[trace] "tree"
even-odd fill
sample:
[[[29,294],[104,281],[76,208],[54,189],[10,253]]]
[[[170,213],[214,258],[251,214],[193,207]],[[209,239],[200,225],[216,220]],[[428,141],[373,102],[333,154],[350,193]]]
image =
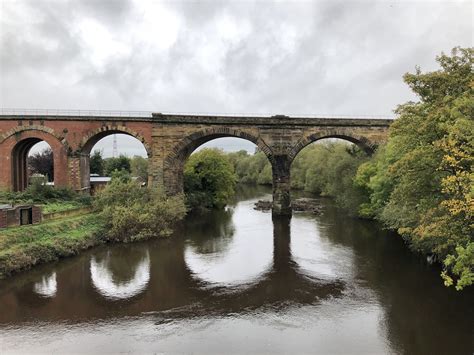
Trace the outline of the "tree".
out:
[[[227,154],[234,168],[238,182],[248,184],[261,184],[263,185],[272,184],[272,177],[271,166],[265,154],[257,149],[255,154],[250,155],[244,150]]]
[[[450,56],[443,54],[436,58],[442,69],[424,74],[418,67],[414,74],[406,74],[403,79],[419,97],[420,102],[409,102],[397,108],[398,119],[391,125],[389,140],[385,148],[369,163],[360,167],[355,180],[369,192],[370,207],[364,206],[365,210],[381,220],[389,227],[396,229],[409,243],[412,248],[421,252],[433,254],[440,260],[444,260],[445,269],[443,276],[447,285],[456,284],[457,290],[473,283],[474,272],[472,256],[474,228],[472,221],[474,212],[473,195],[474,130],[473,126],[474,108],[474,77],[473,66],[474,49],[455,48]]]
[[[147,182],[148,178],[148,161],[147,159],[140,156],[134,156],[131,160],[131,172],[132,176],[141,178],[143,182]]]
[[[99,176],[103,176],[104,174],[104,164],[105,166],[104,160],[102,156],[102,152],[98,150],[95,150],[90,158],[90,173],[93,174],[98,174]]]
[[[29,169],[32,174],[41,174],[46,176],[49,182],[54,180],[54,165],[53,152],[51,148],[47,148],[41,152],[37,152],[32,155],[28,157],[28,163]]]
[[[204,149],[190,156],[184,170],[184,189],[188,205],[192,208],[202,207],[203,208],[223,208],[230,200],[233,196],[235,191],[236,178],[233,166],[227,156],[221,151],[217,149]]]
[[[104,190],[99,193],[95,205],[106,224],[107,238],[111,240],[126,242],[140,240],[155,237],[165,237],[170,235],[176,222],[182,219],[185,215],[186,209],[182,195],[170,197],[166,196],[162,187],[144,188],[129,179],[124,179],[123,170],[122,173],[116,173],[111,182]]]
[[[120,156],[115,158],[115,157],[105,159],[104,162],[104,171],[106,176],[111,176],[112,172],[116,171],[114,170],[120,171],[124,171],[130,173],[131,173],[131,167],[130,158],[124,155],[120,155]]]
[[[353,213],[357,211],[358,207],[366,198],[358,186],[354,184],[353,178],[359,166],[368,159],[367,155],[355,145],[344,141],[322,141],[324,142],[309,145],[302,150],[297,156],[292,164],[291,170],[292,184],[292,188],[301,189],[325,196],[329,196],[334,197],[338,205]]]

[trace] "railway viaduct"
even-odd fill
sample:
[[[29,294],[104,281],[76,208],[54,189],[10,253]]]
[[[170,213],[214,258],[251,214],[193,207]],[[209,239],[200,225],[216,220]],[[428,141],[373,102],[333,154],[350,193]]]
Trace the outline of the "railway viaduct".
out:
[[[260,151],[264,152],[272,165],[274,214],[283,215],[291,213],[290,186],[290,167],[293,160],[300,150],[311,143],[324,138],[341,138],[356,144],[370,155],[380,143],[387,139],[389,126],[393,120],[387,119],[292,117],[281,115],[265,117],[166,114],[154,113],[127,116],[95,114],[55,114],[31,113],[27,114],[0,114],[0,189],[23,191],[28,185],[27,162],[27,155],[32,146],[41,141],[47,142],[53,150],[54,162],[54,186],[70,187],[78,191],[88,192],[90,188],[89,157],[93,146],[101,139],[111,134],[122,133],[135,137],[145,146],[149,160],[149,184],[163,184],[168,194],[180,193],[183,189],[183,167],[190,154],[201,145],[213,139],[224,137],[237,137],[253,142]]]

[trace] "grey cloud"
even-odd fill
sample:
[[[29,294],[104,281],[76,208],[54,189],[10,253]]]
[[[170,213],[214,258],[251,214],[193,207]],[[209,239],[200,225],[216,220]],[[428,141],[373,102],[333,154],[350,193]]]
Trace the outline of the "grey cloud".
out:
[[[0,106],[46,106],[100,109],[139,109],[183,112],[187,111],[261,113],[308,113],[390,115],[397,104],[413,97],[402,81],[403,72],[412,70],[418,64],[427,69],[435,69],[435,55],[457,45],[472,46],[472,4],[468,2],[448,2],[418,3],[398,1],[355,1],[281,2],[167,2],[162,5],[176,15],[180,22],[176,40],[169,49],[158,48],[152,41],[145,45],[140,41],[142,33],[131,39],[127,37],[143,20],[133,1],[24,1],[34,17],[19,13],[19,21],[10,24],[11,19],[1,18],[0,39]],[[93,19],[99,22],[119,40],[126,38],[129,52],[111,55],[98,67],[80,35],[79,27],[83,19]],[[218,39],[215,25],[224,18],[234,19],[239,30],[248,26],[249,32],[232,41]],[[206,46],[211,46],[210,58],[216,64],[206,66],[198,55],[206,52]],[[15,10],[8,1],[1,4]],[[288,37],[291,42],[288,47],[284,39]]]
[[[71,6],[75,7],[80,17],[81,16],[87,16],[95,18],[101,22],[114,26],[121,26],[127,19],[127,15],[132,11],[133,5],[130,0],[103,0],[99,1],[95,0],[79,0],[76,8],[72,3]]]
[[[180,1],[170,2],[169,6],[179,13],[185,19],[188,26],[199,27],[212,22],[218,14],[222,14],[226,10],[230,3],[231,2],[223,2],[211,1]]]
[[[71,17],[71,10],[66,6],[54,6],[50,2],[45,2],[41,9],[34,8],[34,20],[35,24],[30,31],[27,23],[20,23],[16,26],[10,28],[2,24],[0,36],[0,69],[2,75],[6,75],[22,69],[28,69],[41,70],[44,68],[56,68],[60,66],[68,65],[68,63],[80,54],[80,47],[74,36],[70,31],[69,24]]]

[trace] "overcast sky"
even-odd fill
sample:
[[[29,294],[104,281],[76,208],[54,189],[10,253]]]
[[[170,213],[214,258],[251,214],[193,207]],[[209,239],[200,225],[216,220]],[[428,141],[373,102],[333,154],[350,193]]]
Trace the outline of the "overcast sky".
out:
[[[207,112],[214,113],[309,114],[391,116],[396,104],[415,99],[402,81],[402,75],[420,65],[423,71],[436,69],[435,57],[442,51],[449,52],[453,46],[473,46],[473,6],[471,1],[388,1],[234,2],[162,2],[139,0],[74,1],[30,0],[26,1],[0,0],[0,106],[4,108],[38,108],[140,110],[160,112]],[[119,148],[131,155],[137,154],[130,140],[119,139]],[[111,147],[110,141],[97,146],[106,150]]]

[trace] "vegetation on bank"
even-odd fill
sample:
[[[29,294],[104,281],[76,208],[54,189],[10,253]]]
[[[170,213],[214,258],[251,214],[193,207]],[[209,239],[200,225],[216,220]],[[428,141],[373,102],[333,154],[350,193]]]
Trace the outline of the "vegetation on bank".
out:
[[[458,290],[474,282],[474,170],[474,77],[473,64],[474,48],[462,49],[456,48],[450,56],[442,54],[437,59],[442,69],[425,74],[418,68],[414,74],[405,74],[405,81],[419,98],[419,102],[409,102],[397,108],[398,118],[390,128],[390,135],[387,145],[378,151],[374,158],[359,167],[354,182],[367,192],[368,201],[360,206],[359,213],[379,219],[387,226],[398,231],[413,249],[428,254],[432,254],[445,265],[445,270],[442,275],[447,286],[454,284]]]
[[[53,202],[49,201],[48,203],[41,205],[43,214],[48,214],[62,212],[70,211],[82,208],[91,206],[90,200],[86,202],[88,203],[84,203],[81,201],[74,200],[72,201],[61,201]]]
[[[104,227],[101,219],[94,215],[89,214],[70,218],[57,220],[41,224],[11,228],[0,231],[0,279],[8,276],[15,272],[31,268],[32,266],[43,263],[55,261],[60,258],[75,255],[81,251],[104,242]]]
[[[128,242],[152,238],[153,237],[165,237],[171,234],[173,225],[184,217],[186,213],[186,208],[183,196],[166,196],[162,188],[158,187],[142,187],[138,184],[132,181],[125,175],[114,177],[109,185],[102,191],[94,202],[94,206],[105,226],[106,234],[108,240],[121,242]]]
[[[228,203],[235,193],[236,178],[233,166],[227,155],[223,152],[217,149],[204,149],[191,155],[186,164],[184,170],[184,190],[186,197],[186,203],[189,209],[199,209],[222,208]]]
[[[0,191],[0,204],[10,204],[14,205],[25,204],[35,204],[41,206],[43,214],[60,212],[91,206],[92,202],[91,197],[83,194],[79,194],[68,188],[55,188],[51,186],[42,184],[41,180],[35,180],[24,192]]]
[[[367,200],[363,190],[358,186],[354,184],[353,179],[359,166],[364,162],[368,161],[369,157],[356,146],[343,141],[326,140],[308,146],[299,153],[293,162],[291,168],[291,188],[310,192],[318,195],[333,197],[339,205],[348,211],[356,213],[359,205]],[[263,151],[250,156],[245,150],[234,153],[228,153],[229,158],[233,165],[238,183],[272,185],[272,177],[271,166]]]
[[[160,188],[145,188],[132,181],[127,174],[115,173],[111,183],[92,202],[94,213],[68,218],[61,219],[34,225],[16,227],[0,230],[0,278],[41,263],[54,261],[60,258],[77,254],[83,250],[102,243],[111,242],[128,242],[157,237],[164,237],[171,234],[173,225],[184,217],[186,209],[182,196],[167,197]],[[65,193],[61,195],[65,200],[60,200],[58,190],[51,201],[44,198],[51,187],[43,185],[40,189],[35,190],[29,189],[24,193],[4,193],[18,201],[26,196],[33,201],[41,201],[52,210],[64,209],[65,204],[70,207],[77,201],[81,201],[82,197],[75,193],[71,195]]]
[[[272,169],[267,157],[263,152],[257,152],[252,155],[248,154],[246,150],[242,150],[234,153],[228,153],[227,155],[234,168],[235,177],[239,183],[245,184],[249,184],[272,185]]]

